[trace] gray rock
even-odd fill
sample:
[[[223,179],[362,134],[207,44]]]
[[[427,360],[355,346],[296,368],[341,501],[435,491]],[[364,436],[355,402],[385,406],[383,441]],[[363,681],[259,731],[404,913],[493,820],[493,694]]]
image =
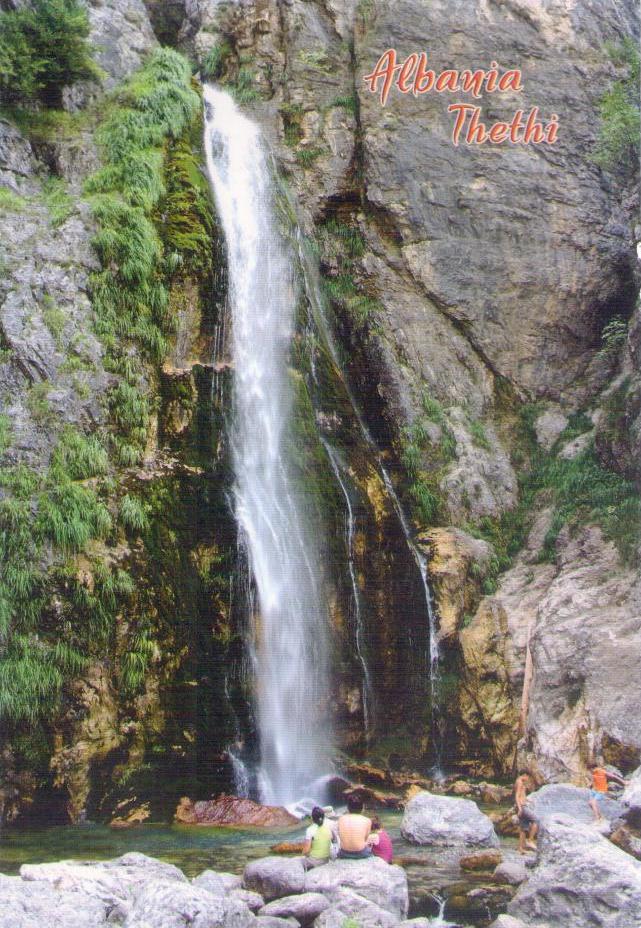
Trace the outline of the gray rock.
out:
[[[219,876],[222,881],[225,888],[229,891],[242,888],[242,878],[240,875],[226,872],[217,872],[217,876]]]
[[[104,901],[78,890],[70,891],[54,889],[48,882],[26,882],[19,878],[0,875],[0,928],[101,928],[108,925],[107,918],[115,906],[106,905]]]
[[[641,825],[641,767],[638,767],[630,777],[620,800],[625,808],[625,817],[630,823],[638,826]]]
[[[306,890],[325,895],[332,900],[340,889],[348,889],[393,914],[396,918],[401,919],[407,915],[409,904],[407,877],[404,870],[400,866],[390,865],[375,856],[364,860],[335,860],[308,872],[306,882]]]
[[[95,47],[96,59],[101,68],[106,72],[105,87],[109,90],[141,66],[144,56],[157,45],[145,6],[142,0],[101,0],[101,3],[93,3],[88,6],[91,31],[90,40]]]
[[[215,895],[222,896],[226,896],[229,890],[220,874],[212,870],[206,870],[191,880],[192,884]],[[240,884],[238,886],[233,888],[240,888]]]
[[[244,903],[250,910],[255,913],[264,908],[265,902],[261,895],[253,891],[241,888],[231,889],[229,893],[229,898],[237,900]]]
[[[331,904],[326,897],[316,892],[305,892],[299,895],[279,898],[265,905],[257,914],[261,916],[270,915],[284,918],[293,917],[303,925],[309,924]]]
[[[257,916],[254,924],[254,928],[299,928],[299,923],[293,918],[282,918],[274,916]]]
[[[434,924],[432,919],[425,917],[416,917],[416,918],[404,920],[399,924],[399,928],[433,928]]]
[[[563,814],[568,816],[577,822],[590,825],[594,820],[592,811],[588,804],[591,794],[589,789],[577,787],[569,784],[559,784],[555,783],[545,785],[538,790],[530,794],[527,799],[527,807],[532,811],[538,822],[544,822],[548,817]],[[624,811],[623,803],[606,796],[599,800],[599,807],[604,818],[612,821],[621,817]]]
[[[534,426],[537,440],[539,444],[545,451],[550,451],[552,447],[568,424],[568,418],[559,409],[548,409],[536,419]]]
[[[526,883],[522,884],[513,900],[508,905],[509,914],[523,919],[527,925],[539,928],[542,924],[561,925],[565,928],[583,928],[587,925],[597,925],[601,928],[630,928],[641,923],[641,864],[612,844],[589,825],[578,824],[566,816],[559,816],[557,821],[547,818],[539,835],[537,864]]]
[[[493,878],[496,883],[505,883],[511,885],[519,885],[528,878],[528,872],[524,862],[519,860],[504,860],[497,866],[493,872]]]
[[[521,920],[507,914],[502,914],[491,924],[490,928],[528,928],[528,926]],[[548,927],[542,924],[541,923],[540,928],[546,928]]]
[[[401,833],[404,838],[414,844],[429,845],[459,845],[489,847],[496,847],[500,843],[490,819],[480,811],[473,801],[465,799],[435,795],[428,792],[422,792],[412,798],[406,806],[401,826]]]
[[[135,895],[131,909],[124,922],[124,928],[251,928],[255,922],[255,918],[244,903],[234,899],[217,896],[192,884],[175,882],[169,883],[157,879],[143,884]]]
[[[301,858],[288,859],[281,857],[271,856],[250,862],[245,869],[243,877],[243,883],[244,887],[260,894],[267,902],[281,897],[305,892],[305,872]]]
[[[396,928],[399,923],[398,916],[394,915],[387,909],[375,904],[352,890],[343,888],[334,892],[332,905],[319,915],[314,922],[314,928],[343,928],[344,923],[347,918],[355,920],[360,928]]]

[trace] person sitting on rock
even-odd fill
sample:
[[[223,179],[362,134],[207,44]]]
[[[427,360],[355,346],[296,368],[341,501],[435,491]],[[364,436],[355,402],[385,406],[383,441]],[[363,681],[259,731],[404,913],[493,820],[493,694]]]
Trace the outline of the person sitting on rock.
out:
[[[392,864],[393,854],[393,848],[390,836],[382,826],[382,824],[378,816],[373,816],[371,820],[371,832],[369,840],[372,850],[373,855],[385,860],[388,864]]]
[[[338,819],[338,834],[340,845],[338,857],[342,859],[360,859],[370,857],[372,853],[372,849],[368,841],[371,831],[372,823],[370,819],[362,814],[363,802],[357,795],[352,794],[347,797],[347,804],[348,812]]]
[[[591,779],[591,783],[589,805],[592,810],[595,821],[601,821],[603,818],[598,804],[600,800],[607,796],[608,792],[608,783],[611,780],[625,786],[625,780],[616,774],[611,773],[603,767],[594,763],[590,765]]]
[[[311,812],[312,824],[306,830],[303,851],[305,858],[304,865],[307,870],[327,863],[330,858],[331,847],[335,837],[335,832],[330,823],[325,820],[325,811],[316,805]]]
[[[532,781],[527,771],[521,771],[515,782],[514,789],[519,831],[519,854],[525,854],[526,848],[536,850],[534,839],[538,831],[538,825],[532,812],[527,805],[527,795],[532,789]]]

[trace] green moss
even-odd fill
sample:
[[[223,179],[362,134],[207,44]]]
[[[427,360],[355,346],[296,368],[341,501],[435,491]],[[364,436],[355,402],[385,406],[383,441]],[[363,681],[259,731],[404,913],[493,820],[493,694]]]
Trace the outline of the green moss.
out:
[[[306,68],[323,73],[328,74],[332,72],[334,66],[326,50],[322,49],[303,49],[298,52],[297,59]]]
[[[343,108],[355,115],[357,111],[358,100],[355,94],[351,94],[353,95],[339,96],[332,100],[330,106],[334,107]]]
[[[0,454],[7,450],[11,443],[12,432],[11,421],[8,415],[2,413],[0,416]]]
[[[302,122],[303,116],[303,107],[299,104],[293,104],[287,103],[278,108],[283,122],[284,139],[286,144],[291,147],[297,146],[303,138]]]
[[[121,499],[119,507],[119,518],[124,527],[130,531],[137,533],[145,531],[148,527],[149,523],[145,505],[138,498],[128,494]]]
[[[256,75],[252,69],[245,67],[240,67],[235,79],[227,85],[235,101],[240,105],[246,105],[255,102],[261,98],[260,92],[256,84]]]

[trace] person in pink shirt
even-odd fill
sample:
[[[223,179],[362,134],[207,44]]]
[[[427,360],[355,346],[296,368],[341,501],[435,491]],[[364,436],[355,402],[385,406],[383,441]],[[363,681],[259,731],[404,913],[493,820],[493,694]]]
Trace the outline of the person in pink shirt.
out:
[[[373,855],[385,860],[388,864],[392,864],[393,854],[393,848],[390,836],[382,826],[380,819],[376,815],[372,819],[371,833],[369,841],[372,847],[372,851]]]

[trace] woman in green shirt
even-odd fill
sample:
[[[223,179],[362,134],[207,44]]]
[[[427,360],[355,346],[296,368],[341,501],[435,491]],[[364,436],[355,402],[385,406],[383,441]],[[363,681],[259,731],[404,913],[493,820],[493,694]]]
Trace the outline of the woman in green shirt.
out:
[[[325,863],[330,859],[330,851],[334,836],[334,832],[329,823],[325,821],[325,814],[322,808],[315,806],[311,811],[312,824],[306,829],[303,851],[306,859],[305,864],[306,869],[313,868]]]

